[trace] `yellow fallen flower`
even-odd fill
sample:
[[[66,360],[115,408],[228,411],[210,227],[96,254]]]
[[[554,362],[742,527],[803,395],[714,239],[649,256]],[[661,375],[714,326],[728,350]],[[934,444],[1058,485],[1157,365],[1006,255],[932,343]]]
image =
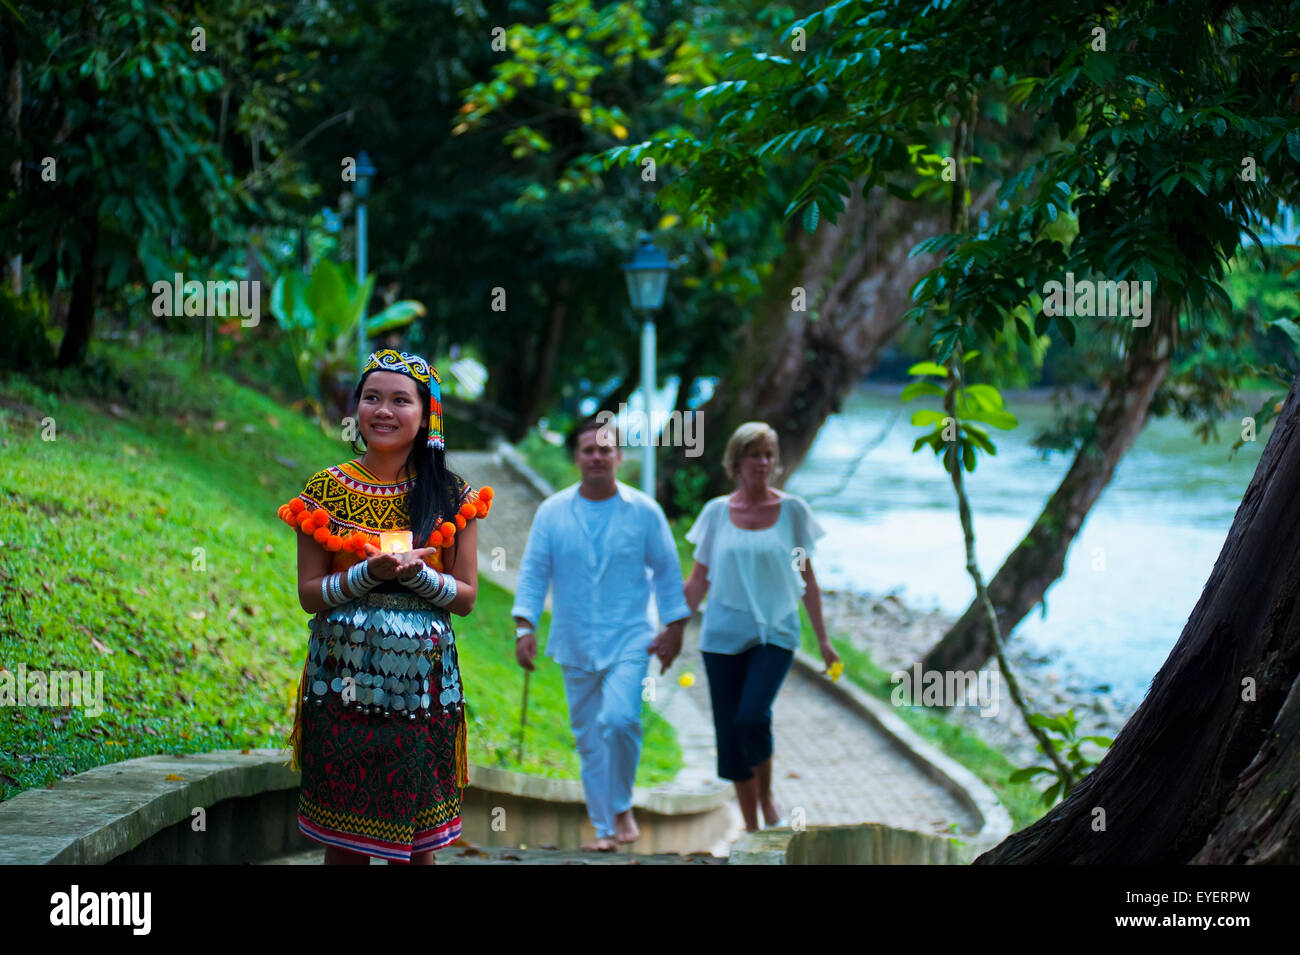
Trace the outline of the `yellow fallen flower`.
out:
[[[842,662],[837,661],[829,666],[827,674],[833,683],[838,680],[844,669]]]
[[[693,674],[689,672],[684,672],[679,678],[679,683],[682,687],[687,688],[691,687],[695,681]]]

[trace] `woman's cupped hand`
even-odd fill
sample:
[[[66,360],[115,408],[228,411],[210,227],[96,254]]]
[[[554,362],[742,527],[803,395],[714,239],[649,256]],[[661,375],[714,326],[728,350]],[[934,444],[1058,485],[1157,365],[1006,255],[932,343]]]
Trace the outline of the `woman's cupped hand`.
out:
[[[417,575],[426,555],[435,554],[439,549],[435,547],[419,548],[400,553],[384,552],[372,544],[366,543],[366,550],[369,573],[374,579],[383,581],[392,580],[408,580]]]

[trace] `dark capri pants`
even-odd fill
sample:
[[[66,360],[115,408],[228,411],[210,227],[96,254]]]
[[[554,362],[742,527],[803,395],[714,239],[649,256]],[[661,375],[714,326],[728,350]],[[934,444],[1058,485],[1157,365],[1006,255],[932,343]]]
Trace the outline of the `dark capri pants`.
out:
[[[738,782],[752,778],[752,768],[764,762],[773,753],[772,704],[792,664],[793,651],[760,643],[739,654],[702,652],[708,679],[715,728],[717,751],[717,770],[720,778]]]

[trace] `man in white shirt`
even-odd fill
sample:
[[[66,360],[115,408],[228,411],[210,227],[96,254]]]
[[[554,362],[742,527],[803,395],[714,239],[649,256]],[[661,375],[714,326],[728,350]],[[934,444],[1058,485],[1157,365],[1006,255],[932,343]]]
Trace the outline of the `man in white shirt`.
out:
[[[516,622],[516,661],[531,672],[537,652],[535,632],[549,586],[554,585],[551,627],[546,651],[562,668],[571,723],[581,761],[584,792],[596,839],[581,848],[608,851],[639,836],[632,810],[632,789],[641,746],[641,692],[649,653],[658,656],[663,673],[681,650],[683,628],[689,616],[675,544],[663,511],[651,497],[616,480],[622,453],[615,427],[593,417],[579,424],[569,438],[569,448],[581,473],[581,481],[554,494],[538,506],[523,555],[512,614]],[[670,621],[657,636],[648,604],[652,576],[659,618]]]

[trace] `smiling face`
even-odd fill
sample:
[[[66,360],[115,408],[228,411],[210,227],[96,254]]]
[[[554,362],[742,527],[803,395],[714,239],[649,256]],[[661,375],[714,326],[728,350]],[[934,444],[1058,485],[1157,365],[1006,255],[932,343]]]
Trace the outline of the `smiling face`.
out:
[[[381,450],[399,450],[412,444],[424,423],[427,409],[422,407],[416,382],[408,376],[394,372],[374,371],[366,378],[358,403],[358,421],[361,434],[368,446]]]

